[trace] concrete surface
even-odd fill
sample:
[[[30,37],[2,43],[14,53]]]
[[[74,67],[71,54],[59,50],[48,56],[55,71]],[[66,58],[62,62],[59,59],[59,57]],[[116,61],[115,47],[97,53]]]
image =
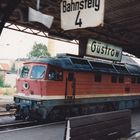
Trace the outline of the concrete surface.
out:
[[[28,128],[24,129],[19,129],[15,131],[0,132],[0,140],[63,140],[64,136],[65,123],[64,125],[64,123],[60,123],[62,124],[49,125],[37,127]]]

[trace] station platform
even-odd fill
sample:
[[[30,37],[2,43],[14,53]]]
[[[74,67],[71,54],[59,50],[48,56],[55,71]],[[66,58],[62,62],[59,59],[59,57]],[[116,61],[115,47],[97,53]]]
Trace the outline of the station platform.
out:
[[[7,130],[3,132],[0,132],[0,140],[4,139],[5,140],[40,140],[62,140],[64,139],[65,127],[65,122],[57,122],[59,123],[43,124],[45,125],[36,126],[25,128],[21,128],[14,130]],[[132,115],[132,122],[131,120],[132,126],[132,130],[133,136],[129,138],[125,139],[120,139],[123,140],[140,140],[140,110],[135,110],[134,112],[133,110],[131,117]]]
[[[53,124],[49,124],[37,126],[26,128],[22,128],[11,131],[13,130],[11,130],[3,132],[0,132],[0,140],[28,140],[63,140],[64,138],[65,123],[55,123]]]

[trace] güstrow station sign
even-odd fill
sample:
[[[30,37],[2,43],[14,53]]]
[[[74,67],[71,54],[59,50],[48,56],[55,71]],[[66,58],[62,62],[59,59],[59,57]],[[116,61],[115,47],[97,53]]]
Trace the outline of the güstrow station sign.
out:
[[[61,3],[61,28],[65,30],[75,29],[79,28],[94,27],[98,26],[103,24],[104,12],[104,0],[62,0]]]
[[[88,39],[87,45],[86,48],[86,54],[87,56],[91,56],[95,57],[102,58],[115,61],[121,61],[122,55],[122,48],[109,44],[99,41],[92,39]]]

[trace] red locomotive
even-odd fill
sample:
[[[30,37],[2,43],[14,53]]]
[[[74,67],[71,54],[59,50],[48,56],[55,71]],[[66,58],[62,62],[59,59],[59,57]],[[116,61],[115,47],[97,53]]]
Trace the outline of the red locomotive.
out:
[[[74,56],[66,55],[53,58],[41,58],[35,61],[26,62],[22,68],[19,78],[17,78],[17,86],[16,84],[17,91],[17,95],[14,97],[15,105],[17,109],[16,114],[16,118],[21,118],[25,119],[29,118],[34,119],[41,119],[45,120],[48,118],[52,120],[56,118],[62,120],[68,116],[72,116],[81,115],[99,112],[116,110],[128,108],[134,108],[140,106],[140,67],[136,65],[106,62],[91,60]]]

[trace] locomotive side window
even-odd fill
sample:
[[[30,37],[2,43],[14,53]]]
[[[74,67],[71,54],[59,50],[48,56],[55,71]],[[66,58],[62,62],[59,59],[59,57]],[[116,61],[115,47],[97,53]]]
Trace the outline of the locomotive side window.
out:
[[[124,77],[125,76],[121,75],[119,77],[119,83],[124,83]]]
[[[48,78],[50,80],[55,80],[56,81],[63,80],[63,72],[60,70],[58,70],[54,69],[56,70],[52,69],[50,71],[49,69]]]
[[[112,83],[117,83],[117,75],[112,75],[111,79]]]
[[[95,73],[95,82],[101,82],[102,78],[102,77],[101,73]]]
[[[33,66],[32,69],[31,73],[30,78],[35,79],[40,79],[44,78],[45,74],[46,68],[45,66],[35,65],[37,66]]]
[[[30,67],[27,65],[23,66],[23,67],[21,71],[20,77],[23,78],[27,78],[29,73]]]
[[[140,81],[140,77],[133,77],[135,76],[131,77],[131,83],[136,84],[134,83],[138,83],[139,85]]]
[[[137,83],[140,83],[140,77],[137,78]]]
[[[131,83],[136,83],[136,77],[132,77],[131,79]]]

